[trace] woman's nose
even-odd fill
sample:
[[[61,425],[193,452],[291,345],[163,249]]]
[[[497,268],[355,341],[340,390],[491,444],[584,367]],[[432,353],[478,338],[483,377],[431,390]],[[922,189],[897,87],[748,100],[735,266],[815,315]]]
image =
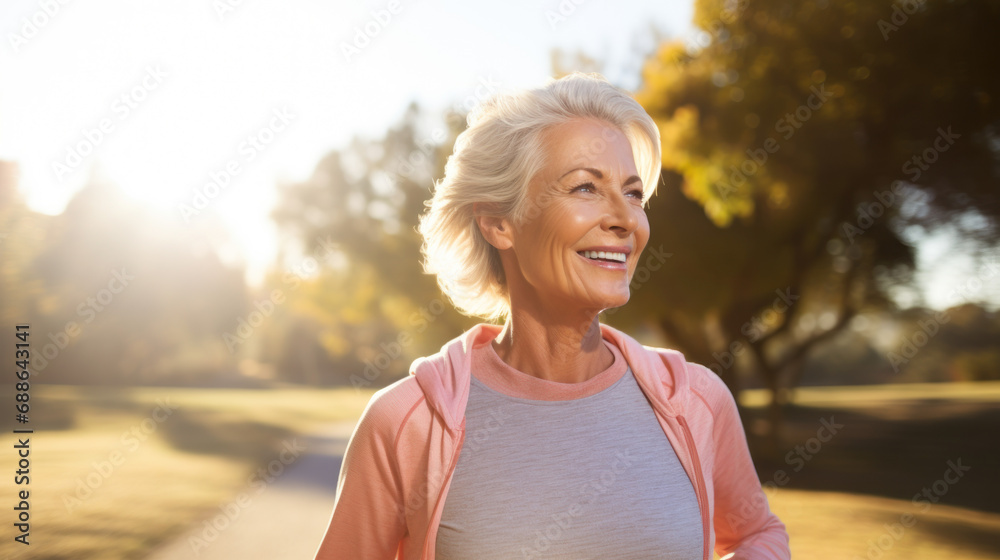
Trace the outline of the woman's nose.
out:
[[[607,204],[604,221],[604,228],[610,230],[616,230],[627,234],[633,232],[638,226],[638,219],[634,211],[632,206],[624,193],[618,192],[606,198]]]

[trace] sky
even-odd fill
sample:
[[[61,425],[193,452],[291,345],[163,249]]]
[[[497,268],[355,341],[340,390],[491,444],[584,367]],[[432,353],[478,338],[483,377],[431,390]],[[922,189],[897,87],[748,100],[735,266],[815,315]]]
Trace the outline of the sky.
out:
[[[693,7],[691,1],[607,2],[596,0],[516,0],[499,4],[453,0],[395,0],[360,2],[307,0],[214,0],[129,1],[7,0],[0,8],[0,158],[20,163],[21,190],[31,209],[56,215],[92,174],[107,178],[152,209],[174,217],[187,226],[211,213],[217,215],[229,229],[233,243],[222,255],[229,263],[246,267],[248,282],[257,283],[275,260],[277,237],[267,214],[274,201],[276,181],[304,180],[324,155],[347,144],[354,135],[377,138],[398,121],[411,100],[432,111],[470,106],[483,96],[507,89],[538,86],[551,75],[550,50],[580,51],[604,62],[608,79],[627,90],[637,87],[641,61],[655,46],[652,31],[691,42],[697,35],[690,23]],[[930,303],[947,304],[959,276],[929,266],[923,273]],[[943,238],[926,246],[931,250],[949,243]],[[930,262],[939,264],[951,254],[947,250]]]
[[[32,209],[56,215],[93,172],[119,185],[130,195],[189,224],[207,212],[217,213],[230,229],[238,246],[231,257],[247,266],[250,280],[259,280],[274,257],[276,240],[267,218],[276,180],[305,180],[321,157],[359,135],[376,138],[397,121],[412,100],[433,111],[471,105],[480,97],[505,89],[537,85],[550,75],[550,49],[581,50],[609,62],[608,78],[624,87],[636,87],[640,57],[629,53],[653,48],[649,25],[675,37],[690,29],[691,6],[684,2],[612,4],[588,0],[489,4],[442,0],[345,2],[310,0],[232,0],[52,2],[48,14],[38,0],[3,2],[0,24],[5,40],[0,55],[0,158],[20,162],[22,192]]]

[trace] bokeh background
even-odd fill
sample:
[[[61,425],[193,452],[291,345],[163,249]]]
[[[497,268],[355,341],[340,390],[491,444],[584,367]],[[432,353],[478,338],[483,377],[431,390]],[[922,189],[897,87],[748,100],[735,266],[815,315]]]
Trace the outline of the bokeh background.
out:
[[[613,3],[595,0],[489,3],[446,1],[193,0],[166,2],[16,0],[0,6],[0,299],[0,351],[9,377],[2,385],[2,557],[43,559],[311,558],[329,517],[343,445],[372,392],[406,375],[412,359],[434,352],[477,321],[457,314],[421,267],[415,225],[471,108],[490,95],[575,71],[598,72],[634,95],[661,127],[663,180],[647,208],[653,234],[628,304],[601,317],[645,343],[675,348],[717,372],[736,395],[758,471],[773,508],[787,524],[796,558],[1000,558],[1000,458],[995,441],[1000,422],[1000,127],[1000,2],[992,0],[715,0]],[[16,485],[16,429],[31,429],[30,484]],[[16,333],[30,332],[30,385],[17,387]],[[28,546],[17,541],[18,490],[30,490]],[[17,393],[28,388],[27,422],[17,422]]]

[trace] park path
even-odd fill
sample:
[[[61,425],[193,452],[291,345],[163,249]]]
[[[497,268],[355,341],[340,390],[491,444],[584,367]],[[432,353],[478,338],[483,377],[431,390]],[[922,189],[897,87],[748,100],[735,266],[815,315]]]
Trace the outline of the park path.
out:
[[[264,491],[252,497],[251,503],[240,510],[235,519],[209,542],[203,539],[206,520],[198,520],[188,531],[149,554],[146,560],[200,560],[265,559],[312,560],[326,529],[333,507],[337,480],[344,451],[355,424],[351,421],[330,425],[318,432],[298,438],[305,448],[301,456],[269,484]]]

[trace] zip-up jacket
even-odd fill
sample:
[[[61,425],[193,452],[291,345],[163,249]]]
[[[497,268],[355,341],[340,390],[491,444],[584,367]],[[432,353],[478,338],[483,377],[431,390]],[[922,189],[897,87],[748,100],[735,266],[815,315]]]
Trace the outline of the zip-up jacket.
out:
[[[434,560],[436,535],[448,489],[465,437],[465,411],[470,389],[472,348],[498,337],[502,326],[481,323],[443,346],[439,353],[413,361],[408,376],[375,393],[354,430],[343,459],[331,522],[317,553],[316,560]],[[697,497],[703,528],[703,560],[711,560],[713,551],[732,560],[790,559],[788,536],[784,525],[770,510],[754,468],[733,396],[719,377],[706,367],[686,361],[680,352],[644,346],[618,330],[601,323],[602,336],[618,346],[692,483]]]

